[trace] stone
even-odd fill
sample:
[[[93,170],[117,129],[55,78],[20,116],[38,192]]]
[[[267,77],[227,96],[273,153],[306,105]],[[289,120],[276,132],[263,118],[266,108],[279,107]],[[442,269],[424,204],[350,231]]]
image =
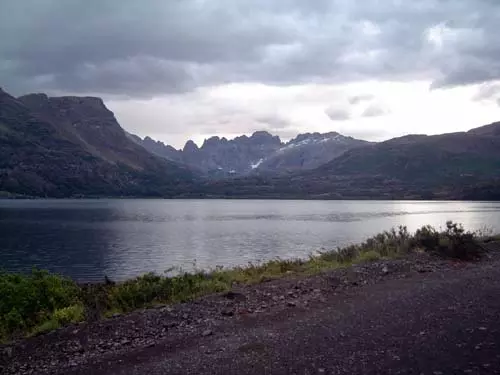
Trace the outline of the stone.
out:
[[[387,275],[389,272],[389,270],[387,266],[384,266],[381,271],[383,275]]]
[[[222,315],[225,316],[233,316],[234,314],[234,310],[230,308],[226,308],[228,309],[223,309],[221,312]]]
[[[213,335],[213,331],[209,329],[206,330],[202,332],[202,336],[205,337]]]
[[[234,291],[230,291],[222,295],[226,298],[232,300],[244,301],[246,300],[246,296],[241,293],[233,292]]]
[[[8,347],[4,349],[4,351],[5,355],[9,358],[11,358],[13,354],[13,350],[12,347]]]
[[[287,304],[289,307],[295,307],[297,305],[296,302],[292,301],[288,301]]]

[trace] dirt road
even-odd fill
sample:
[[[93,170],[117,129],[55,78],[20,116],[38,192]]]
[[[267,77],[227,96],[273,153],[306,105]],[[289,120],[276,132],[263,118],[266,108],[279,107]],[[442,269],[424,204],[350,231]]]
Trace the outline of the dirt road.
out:
[[[243,320],[234,320],[196,340],[192,338],[140,351],[122,358],[123,362],[114,361],[111,365],[101,364],[83,369],[77,373],[114,374],[375,374],[500,374],[500,263],[494,262],[471,267],[422,274],[407,278],[396,278],[360,288],[342,296],[333,296],[306,308],[297,306],[280,312]]]

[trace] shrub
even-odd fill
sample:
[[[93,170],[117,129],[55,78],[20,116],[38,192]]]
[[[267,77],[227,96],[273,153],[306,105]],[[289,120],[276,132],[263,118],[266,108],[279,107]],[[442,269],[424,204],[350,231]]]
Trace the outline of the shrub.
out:
[[[53,317],[59,324],[63,325],[71,323],[76,323],[84,320],[84,308],[82,304],[77,304],[54,310]]]
[[[446,224],[446,229],[441,235],[439,245],[437,249],[439,254],[445,256],[465,260],[470,260],[479,257],[482,252],[481,246],[477,243],[476,236],[474,232],[465,231],[462,225],[448,221]]]
[[[356,260],[357,263],[370,262],[376,261],[381,259],[383,257],[376,251],[372,250],[361,253],[359,256]]]
[[[73,281],[67,278],[44,271],[33,269],[30,275],[24,275],[4,273],[0,273],[0,330],[4,335],[24,331],[33,327],[50,318],[55,310],[66,307],[78,302],[78,298],[79,288]]]

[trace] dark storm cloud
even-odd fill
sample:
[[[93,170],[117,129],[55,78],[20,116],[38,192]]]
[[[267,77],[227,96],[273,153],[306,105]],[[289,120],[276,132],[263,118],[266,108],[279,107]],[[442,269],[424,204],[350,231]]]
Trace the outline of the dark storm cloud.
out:
[[[496,32],[500,19],[500,3],[490,0],[424,0],[416,2],[329,0],[310,1],[294,0],[271,1],[265,0],[147,0],[106,0],[91,2],[80,0],[1,0],[0,12],[0,84],[16,93],[31,91],[119,94],[134,96],[147,96],[172,92],[184,92],[200,86],[232,82],[259,82],[279,84],[296,84],[304,82],[348,82],[366,79],[406,80],[423,78],[433,80],[433,87],[452,86],[500,79],[500,33]]]

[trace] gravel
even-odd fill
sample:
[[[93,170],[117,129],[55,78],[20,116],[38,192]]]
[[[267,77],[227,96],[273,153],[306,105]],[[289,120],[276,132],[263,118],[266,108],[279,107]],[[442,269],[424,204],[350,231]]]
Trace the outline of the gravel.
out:
[[[264,324],[291,324],[295,327],[304,321],[293,314],[319,314],[328,306],[342,303],[348,297],[387,283],[430,277],[449,272],[456,274],[468,269],[474,269],[497,261],[496,255],[478,264],[460,263],[434,259],[422,254],[410,258],[370,263],[332,271],[309,277],[292,276],[252,286],[235,286],[233,291],[222,294],[207,296],[191,302],[172,306],[161,306],[116,316],[111,319],[90,323],[81,323],[40,336],[0,346],[0,374],[82,374],[133,373],[154,375],[152,368],[143,373],[138,366],[144,358],[163,358],[166,353],[179,353],[176,361],[181,364],[185,355],[191,359],[191,366],[201,362],[193,361],[193,350],[203,352],[200,360],[208,356],[213,360],[223,354],[227,357],[227,348],[245,344],[254,333],[255,327]],[[336,373],[329,366],[321,365],[313,373]],[[488,334],[490,330],[487,324],[481,324],[473,331]],[[262,347],[257,344],[248,351],[269,352],[267,346]],[[175,367],[175,361],[170,363],[168,373],[184,373]],[[339,339],[348,340],[344,332],[337,332]],[[276,363],[283,363],[284,358],[276,357]],[[355,316],[361,316],[366,311],[358,311]],[[125,368],[137,368],[132,373]],[[202,344],[206,339],[212,342]]]

